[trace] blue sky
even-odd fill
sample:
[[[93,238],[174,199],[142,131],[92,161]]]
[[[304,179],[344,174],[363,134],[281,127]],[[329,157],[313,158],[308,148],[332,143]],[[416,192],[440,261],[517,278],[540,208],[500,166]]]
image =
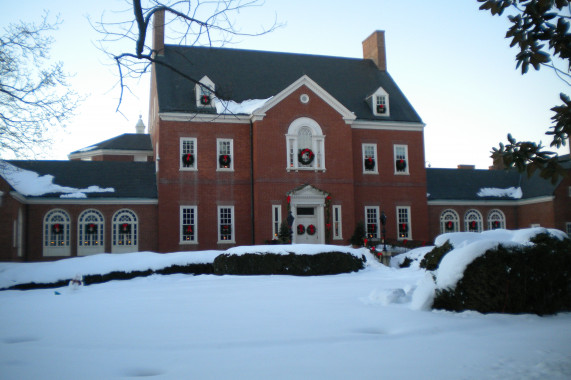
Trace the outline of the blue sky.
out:
[[[494,17],[478,9],[476,0],[459,1],[445,0],[426,1],[416,0],[335,1],[267,0],[262,7],[243,10],[236,19],[237,27],[245,31],[255,31],[277,19],[283,26],[270,34],[258,37],[236,39],[231,47],[249,49],[291,52],[361,58],[363,52],[361,42],[375,30],[385,30],[386,38],[388,71],[425,122],[425,153],[427,163],[434,167],[455,167],[459,164],[473,164],[480,168],[487,168],[491,163],[489,151],[510,132],[518,139],[551,142],[544,133],[551,124],[551,107],[559,103],[559,93],[569,89],[546,67],[523,76],[515,68],[515,50],[509,48],[509,41],[504,36],[509,23],[504,17]],[[43,9],[62,16],[64,22],[54,36],[53,58],[63,61],[66,70],[75,74],[71,82],[76,90],[88,97],[65,131],[57,132],[52,150],[38,153],[38,158],[65,159],[70,152],[125,132],[133,133],[139,113],[147,125],[149,85],[148,77],[132,87],[134,94],[126,97],[121,107],[122,115],[115,112],[118,96],[116,71],[94,45],[98,37],[89,24],[86,15],[98,20],[102,13],[125,9],[125,0],[103,0],[92,2],[22,0],[18,2],[6,2],[0,15],[0,27],[17,20],[38,21]]]

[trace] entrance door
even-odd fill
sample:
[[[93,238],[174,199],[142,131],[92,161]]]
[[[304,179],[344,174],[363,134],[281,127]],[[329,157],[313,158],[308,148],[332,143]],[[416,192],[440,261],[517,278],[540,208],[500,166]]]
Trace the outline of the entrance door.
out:
[[[305,206],[303,207],[297,207],[296,210],[295,227],[294,232],[296,236],[294,241],[299,244],[314,244],[319,243],[319,235],[321,231],[317,229],[318,224],[316,212],[316,207],[309,207]]]

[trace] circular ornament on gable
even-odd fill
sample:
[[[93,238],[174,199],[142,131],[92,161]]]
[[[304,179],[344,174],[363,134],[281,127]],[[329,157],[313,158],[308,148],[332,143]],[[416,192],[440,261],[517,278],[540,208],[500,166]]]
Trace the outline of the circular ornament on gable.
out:
[[[309,99],[309,95],[305,94],[303,94],[300,96],[300,100],[303,104],[307,104],[308,103],[310,98]]]

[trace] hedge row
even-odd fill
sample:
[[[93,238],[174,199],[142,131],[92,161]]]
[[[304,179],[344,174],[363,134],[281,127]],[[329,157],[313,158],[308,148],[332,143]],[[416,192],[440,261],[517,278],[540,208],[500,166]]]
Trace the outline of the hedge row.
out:
[[[88,285],[102,283],[115,280],[129,280],[138,277],[144,277],[156,274],[160,274],[164,275],[180,273],[197,275],[202,274],[214,274],[213,265],[210,263],[206,263],[202,264],[173,265],[162,269],[156,270],[133,271],[129,272],[116,271],[105,274],[86,275],[82,277],[84,285]],[[34,282],[15,285],[11,287],[0,290],[26,290],[52,288],[67,286],[71,280],[71,279],[57,281],[52,283],[36,283]]]
[[[358,258],[351,254],[342,252],[327,252],[314,255],[303,255],[291,253],[287,255],[282,255],[269,253],[263,254],[252,254],[236,255],[224,254],[217,256],[214,262],[214,273],[220,275],[224,274],[245,275],[267,275],[271,274],[288,275],[308,276],[317,275],[327,275],[353,272],[364,268],[365,258]]]
[[[500,245],[497,249],[487,250],[484,255],[474,260],[466,269],[463,276],[454,289],[437,290],[433,306],[434,309],[442,309],[453,311],[474,310],[483,313],[532,313],[540,315],[552,314],[565,311],[571,311],[571,239],[561,241],[545,234],[532,239],[534,246],[516,247],[505,247]]]

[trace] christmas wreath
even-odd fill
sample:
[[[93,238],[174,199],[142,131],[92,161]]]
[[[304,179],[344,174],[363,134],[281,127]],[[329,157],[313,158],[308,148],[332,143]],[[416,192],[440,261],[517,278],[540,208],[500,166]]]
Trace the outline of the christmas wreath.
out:
[[[498,221],[493,221],[492,224],[492,228],[494,229],[498,229],[500,226],[500,222]]]
[[[385,105],[381,104],[377,105],[377,113],[382,114],[386,113],[386,109]]]
[[[63,233],[63,228],[62,224],[57,223],[52,225],[52,233],[58,235]]]
[[[191,225],[183,225],[183,235],[188,236],[193,234],[193,226]]]
[[[375,160],[371,157],[369,157],[364,160],[364,165],[366,170],[373,170],[375,166]]]
[[[300,235],[301,235],[305,233],[305,228],[302,224],[298,224],[297,227],[297,234]]]
[[[93,234],[97,233],[97,225],[93,223],[92,223],[85,225],[85,230],[86,234]]]
[[[230,234],[231,234],[232,228],[231,230],[231,225],[221,225],[221,234],[225,235]]]
[[[231,161],[231,157],[228,155],[224,154],[219,156],[219,163],[222,168],[229,168],[230,166]]]
[[[309,236],[310,235],[314,235],[316,232],[316,227],[312,224],[310,224],[307,228],[306,230]]]
[[[406,233],[408,230],[408,225],[405,223],[400,223],[399,226],[399,231],[402,233]]]
[[[471,221],[469,224],[469,229],[471,230],[475,230],[477,229],[477,225],[476,221]]]
[[[182,162],[184,167],[190,167],[192,166],[194,162],[194,158],[193,154],[188,153],[182,155]]]
[[[377,230],[377,225],[373,223],[374,224],[368,224],[367,227],[367,232],[370,234],[375,234]]]
[[[200,99],[201,105],[209,105],[211,104],[211,100],[210,96],[206,95],[202,95]]]
[[[311,164],[315,156],[311,149],[307,148],[300,151],[298,155],[298,161],[303,165],[307,165]]]
[[[131,224],[129,223],[124,223],[119,226],[119,232],[122,234],[127,234],[131,232]]]
[[[400,159],[396,160],[396,167],[398,171],[405,171],[407,165],[405,160],[403,159]]]
[[[454,225],[452,221],[449,221],[445,223],[445,227],[448,231],[452,230]]]

